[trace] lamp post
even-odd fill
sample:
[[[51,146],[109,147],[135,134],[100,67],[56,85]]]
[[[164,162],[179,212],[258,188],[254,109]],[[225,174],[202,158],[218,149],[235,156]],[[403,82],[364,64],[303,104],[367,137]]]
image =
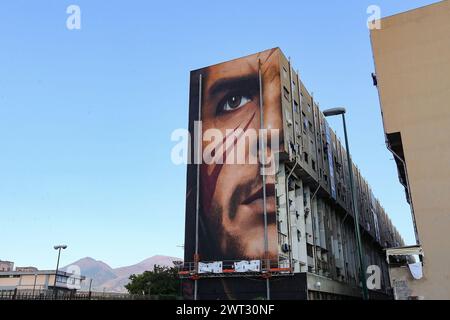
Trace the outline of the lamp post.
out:
[[[66,249],[67,247],[67,245],[55,245],[54,248],[56,250],[58,250],[58,255],[56,268],[55,275],[53,290],[54,290],[54,293],[55,299],[57,294],[56,288],[57,276],[59,267],[59,263],[60,257],[61,249]]]
[[[355,216],[354,220],[357,249],[359,261],[360,269],[360,279],[362,284],[363,298],[364,300],[368,300],[369,298],[366,280],[365,267],[364,259],[363,255],[361,238],[359,224],[359,213],[356,201],[356,190],[354,184],[352,164],[349,147],[346,124],[345,118],[346,108],[334,108],[323,111],[325,117],[340,115],[342,115],[343,125],[345,140],[348,166],[350,183],[352,204],[353,211]]]

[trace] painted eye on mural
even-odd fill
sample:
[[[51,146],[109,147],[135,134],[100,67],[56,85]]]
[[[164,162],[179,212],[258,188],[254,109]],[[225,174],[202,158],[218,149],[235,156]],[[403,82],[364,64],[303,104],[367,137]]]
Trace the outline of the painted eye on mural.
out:
[[[229,112],[234,111],[244,106],[250,102],[251,102],[251,98],[247,96],[245,96],[241,94],[229,94],[222,100],[218,107],[218,113],[225,112]]]

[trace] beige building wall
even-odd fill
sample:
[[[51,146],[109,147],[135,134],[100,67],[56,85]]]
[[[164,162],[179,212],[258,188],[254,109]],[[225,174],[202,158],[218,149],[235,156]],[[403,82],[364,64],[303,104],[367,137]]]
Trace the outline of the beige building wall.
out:
[[[50,282],[50,278],[54,280],[54,276],[48,275],[38,275],[36,276],[31,274],[29,275],[23,275],[21,278],[21,282],[20,287],[17,288],[20,289],[34,289],[32,288],[39,289],[45,289],[48,285],[52,286],[54,282]]]
[[[19,282],[20,282],[20,278],[18,277],[7,277],[3,278],[0,278],[0,287],[4,286],[7,287],[9,286],[14,287],[18,286]]]
[[[38,274],[36,277],[33,273],[28,275],[23,275],[11,277],[0,277],[0,288],[10,287],[14,287],[20,290],[24,290],[28,289],[30,290],[34,288],[37,290],[40,289],[45,289],[49,286],[53,286],[54,275]]]
[[[38,290],[43,289],[48,289],[49,287],[53,287],[55,279],[55,275],[48,273],[40,273],[34,274],[35,273],[10,274],[5,274],[0,274],[0,290],[12,290],[16,288],[19,290],[30,290],[34,289]],[[67,275],[58,277],[62,277],[57,281],[56,285],[58,288],[73,289],[77,290],[80,289],[81,281],[85,279],[83,276],[75,275],[71,276]]]
[[[424,277],[415,288],[415,294],[422,296],[426,299],[450,299],[450,4],[449,0],[390,17],[381,20],[381,30],[372,30],[371,35],[381,106],[386,134],[401,133],[401,145],[406,163],[407,173],[420,242],[424,250]]]

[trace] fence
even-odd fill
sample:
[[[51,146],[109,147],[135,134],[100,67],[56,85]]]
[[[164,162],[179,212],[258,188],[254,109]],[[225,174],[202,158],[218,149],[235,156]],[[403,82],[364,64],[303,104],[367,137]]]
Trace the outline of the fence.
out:
[[[0,300],[178,300],[182,298],[174,295],[141,295],[121,293],[101,292],[87,292],[63,291],[43,290],[0,290]]]

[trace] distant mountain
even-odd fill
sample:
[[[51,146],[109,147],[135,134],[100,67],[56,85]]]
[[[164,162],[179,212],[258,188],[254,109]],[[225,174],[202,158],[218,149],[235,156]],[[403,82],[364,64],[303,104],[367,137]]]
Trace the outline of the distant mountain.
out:
[[[166,266],[170,267],[173,266],[173,261],[178,261],[183,260],[179,258],[160,255],[155,255],[136,264],[113,269],[107,264],[89,257],[83,258],[72,263],[61,269],[66,271],[68,267],[75,265],[79,267],[83,276],[87,276],[81,289],[86,291],[89,287],[90,279],[92,279],[92,290],[95,291],[118,292],[126,292],[125,286],[129,281],[129,276],[133,274],[140,274],[145,271],[152,271],[155,265]]]
[[[117,278],[117,276],[112,268],[104,262],[96,260],[90,257],[86,257],[76,261],[63,268],[64,271],[67,271],[67,268],[74,265],[79,267],[82,275],[86,276],[87,280],[83,286],[88,288],[90,280],[88,279],[93,279],[92,284],[92,288],[98,287],[109,280]]]
[[[129,266],[122,267],[114,269],[114,273],[119,277],[128,276],[132,274],[140,274],[147,270],[152,271],[155,265],[166,266],[173,266],[173,261],[182,260],[183,259],[168,256],[156,255],[142,261],[136,264]]]

